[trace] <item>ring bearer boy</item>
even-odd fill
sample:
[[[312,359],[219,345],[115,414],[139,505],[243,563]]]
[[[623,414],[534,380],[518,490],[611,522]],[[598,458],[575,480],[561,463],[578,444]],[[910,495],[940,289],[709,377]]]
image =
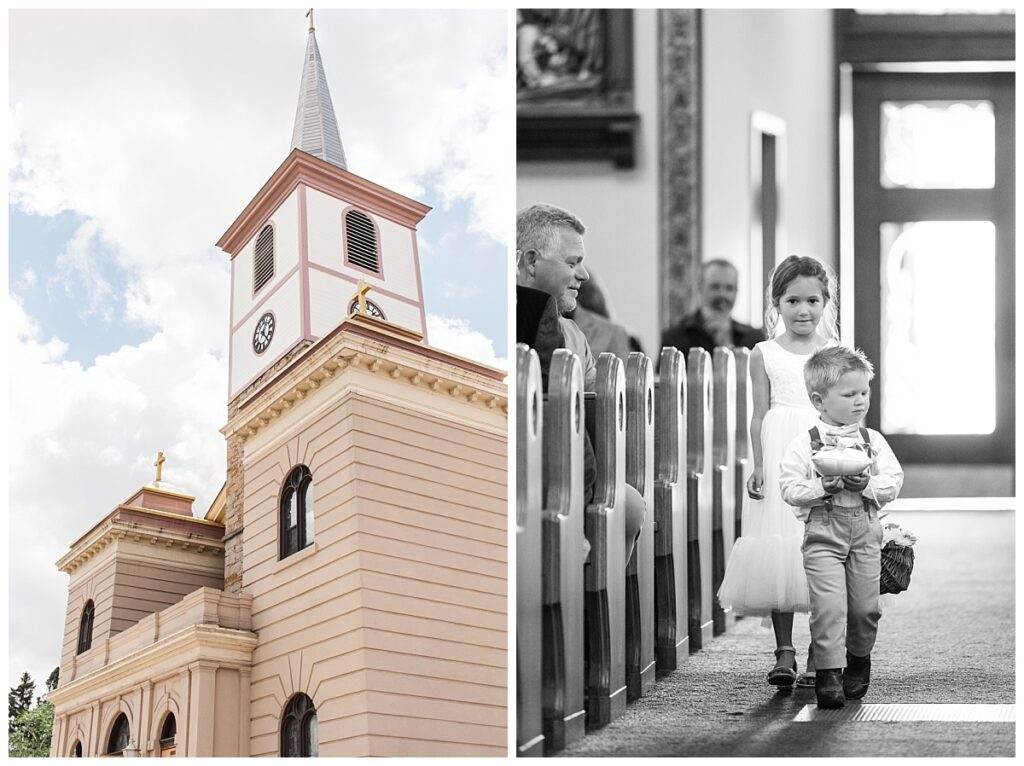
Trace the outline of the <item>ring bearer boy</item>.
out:
[[[802,552],[811,606],[810,630],[816,666],[815,691],[819,708],[840,708],[846,699],[859,699],[868,691],[872,653],[880,614],[878,603],[882,528],[878,518],[879,509],[896,498],[903,483],[903,470],[882,434],[860,426],[869,406],[873,367],[861,351],[835,345],[815,352],[805,365],[804,376],[810,399],[820,415],[817,425],[791,442],[783,458],[780,476],[781,495],[805,524]]]

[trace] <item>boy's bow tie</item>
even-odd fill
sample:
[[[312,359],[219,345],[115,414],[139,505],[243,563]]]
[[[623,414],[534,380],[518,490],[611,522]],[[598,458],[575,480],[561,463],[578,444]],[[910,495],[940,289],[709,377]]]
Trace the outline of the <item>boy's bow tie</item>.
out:
[[[860,428],[860,423],[857,423],[841,426],[831,426],[819,427],[819,431],[821,435],[822,443],[826,445],[836,445],[845,446],[861,443]]]

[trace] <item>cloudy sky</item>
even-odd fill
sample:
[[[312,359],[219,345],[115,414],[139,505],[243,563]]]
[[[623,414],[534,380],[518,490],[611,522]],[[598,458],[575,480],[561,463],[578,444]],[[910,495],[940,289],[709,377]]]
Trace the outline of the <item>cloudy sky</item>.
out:
[[[197,496],[195,512],[202,516],[224,481],[225,444],[218,430],[226,420],[226,357],[229,261],[213,244],[288,154],[308,27],[302,11],[65,11],[12,11],[9,17],[9,264],[8,335],[10,363],[9,475],[10,585],[9,679],[29,670],[39,686],[59,660],[68,579],[53,566],[71,542],[153,476],[156,451],[166,452],[165,479]],[[507,367],[507,212],[511,207],[511,104],[506,67],[506,11],[409,11],[371,12],[317,10],[317,35],[350,171],[434,207],[418,231],[430,342],[492,365]]]

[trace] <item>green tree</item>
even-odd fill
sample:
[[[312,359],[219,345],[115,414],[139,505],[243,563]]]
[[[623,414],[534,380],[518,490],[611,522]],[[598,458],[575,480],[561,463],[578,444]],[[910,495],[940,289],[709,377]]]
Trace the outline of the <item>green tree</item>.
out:
[[[45,683],[47,693],[57,688],[59,681],[59,667],[57,665],[48,677]],[[35,698],[37,705],[44,701],[45,693],[43,696]]]
[[[35,683],[26,671],[21,678],[21,682],[18,686],[10,688],[9,697],[9,731],[15,720],[21,715],[29,711],[32,705],[35,688]]]
[[[14,720],[9,733],[9,757],[48,757],[49,753],[54,717],[54,707],[52,703],[42,702],[33,709],[23,713]]]

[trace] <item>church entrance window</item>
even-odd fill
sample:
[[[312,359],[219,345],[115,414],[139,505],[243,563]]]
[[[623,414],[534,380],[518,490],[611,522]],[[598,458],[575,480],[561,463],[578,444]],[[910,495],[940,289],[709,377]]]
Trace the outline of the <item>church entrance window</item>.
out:
[[[164,721],[160,734],[160,757],[170,757],[175,755],[176,751],[176,720],[173,713],[168,713]]]
[[[314,533],[313,483],[311,473],[307,466],[301,465],[292,470],[284,484],[280,502],[280,558],[283,559],[313,543]]]
[[[875,363],[878,383],[867,424],[882,431],[904,463],[969,463],[1009,464],[1013,462],[1014,370],[1013,73],[1004,72],[922,72],[854,71],[852,79],[854,147],[853,156],[855,339]],[[949,361],[969,349],[970,361]]]
[[[94,604],[92,600],[89,600],[84,607],[80,621],[80,627],[78,641],[77,654],[81,654],[91,648],[91,641],[93,629],[94,615]]]
[[[123,751],[129,746],[130,738],[130,728],[128,720],[125,714],[121,713],[114,722],[108,742],[107,755],[121,756]]]
[[[289,702],[284,711],[281,728],[281,757],[318,757],[318,730],[316,710],[311,700],[307,695],[301,693],[294,696]]]
[[[840,310],[844,341],[859,346],[875,364],[876,378],[866,425],[882,431],[914,481],[913,494],[1012,494],[1015,408],[1015,74],[1015,21],[1012,8],[985,13],[836,10],[836,55],[839,66]]]

